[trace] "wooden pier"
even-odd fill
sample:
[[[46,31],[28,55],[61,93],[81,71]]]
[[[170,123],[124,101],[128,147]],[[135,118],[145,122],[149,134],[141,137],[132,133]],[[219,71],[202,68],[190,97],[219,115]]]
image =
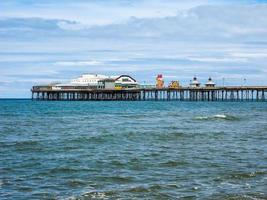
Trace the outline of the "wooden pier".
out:
[[[165,88],[159,89],[155,88],[137,89],[124,89],[120,90],[112,89],[91,89],[86,87],[74,88],[58,89],[54,89],[48,86],[34,86],[31,91],[32,91],[32,100],[55,101],[150,101],[170,101],[174,100],[179,101],[266,101],[267,97],[267,86],[247,86],[219,87],[215,87],[211,88],[203,87],[195,88],[187,87],[183,87],[175,89],[171,88]]]

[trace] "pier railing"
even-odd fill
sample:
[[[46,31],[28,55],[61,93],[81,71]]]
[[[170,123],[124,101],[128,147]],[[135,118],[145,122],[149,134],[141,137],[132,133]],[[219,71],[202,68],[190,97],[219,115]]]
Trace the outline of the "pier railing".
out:
[[[32,100],[42,100],[51,101],[55,100],[62,101],[72,101],[76,100],[83,101],[146,101],[150,100],[157,101],[163,100],[168,101],[174,100],[179,101],[266,101],[267,95],[267,86],[240,86],[218,87],[204,87],[194,88],[190,87],[172,88],[148,88],[124,89],[120,90],[112,89],[93,89],[86,87],[57,88],[50,86],[34,86],[31,91],[32,91]]]

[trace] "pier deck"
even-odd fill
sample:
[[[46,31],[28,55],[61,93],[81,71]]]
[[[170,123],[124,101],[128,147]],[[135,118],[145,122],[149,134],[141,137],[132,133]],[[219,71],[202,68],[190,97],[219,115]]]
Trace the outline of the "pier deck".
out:
[[[155,88],[135,89],[124,89],[120,90],[112,89],[92,89],[85,87],[74,88],[58,89],[54,89],[49,86],[34,86],[31,91],[32,91],[32,100],[57,101],[124,101],[144,101],[151,100],[158,101],[162,100],[169,101],[173,100],[180,101],[266,101],[267,97],[267,86],[243,86],[221,87],[208,88],[206,87],[193,88],[189,87],[173,88],[165,88],[159,89]]]

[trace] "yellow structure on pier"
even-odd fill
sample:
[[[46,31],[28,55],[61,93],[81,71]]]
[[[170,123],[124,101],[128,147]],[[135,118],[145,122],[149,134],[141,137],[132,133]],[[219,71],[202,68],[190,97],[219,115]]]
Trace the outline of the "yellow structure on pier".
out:
[[[168,87],[172,89],[176,89],[180,88],[179,81],[171,81]]]

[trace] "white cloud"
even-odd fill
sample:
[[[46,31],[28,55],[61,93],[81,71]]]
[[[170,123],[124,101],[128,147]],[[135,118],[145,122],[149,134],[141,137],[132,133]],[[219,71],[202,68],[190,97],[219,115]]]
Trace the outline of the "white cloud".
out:
[[[64,30],[69,30],[78,31],[83,29],[87,29],[85,28],[89,27],[83,24],[74,22],[75,23],[71,23],[64,21],[59,21],[58,24],[59,27]]]
[[[106,2],[96,1],[76,1],[72,2],[60,1],[44,1],[41,3],[32,3],[31,5],[27,6],[19,4],[0,4],[0,17],[31,18],[57,19],[61,19],[79,22],[86,25],[104,25],[124,22],[132,16],[140,18],[149,18],[171,16],[175,16],[178,10],[182,10],[189,9],[196,6],[209,3],[211,1],[205,0],[193,0],[189,1],[169,0],[136,0],[131,2],[111,0]]]
[[[265,48],[265,52],[235,52],[230,54],[234,57],[241,58],[241,59],[243,58],[247,59],[249,58],[256,59],[265,58],[266,60],[267,56],[267,51]]]
[[[93,60],[89,61],[59,61],[54,63],[54,65],[69,66],[94,66],[102,64],[101,62]]]
[[[246,57],[240,58],[224,58],[208,57],[192,57],[188,59],[192,61],[205,62],[221,62],[226,63],[235,62],[240,63],[245,62],[247,61]]]

